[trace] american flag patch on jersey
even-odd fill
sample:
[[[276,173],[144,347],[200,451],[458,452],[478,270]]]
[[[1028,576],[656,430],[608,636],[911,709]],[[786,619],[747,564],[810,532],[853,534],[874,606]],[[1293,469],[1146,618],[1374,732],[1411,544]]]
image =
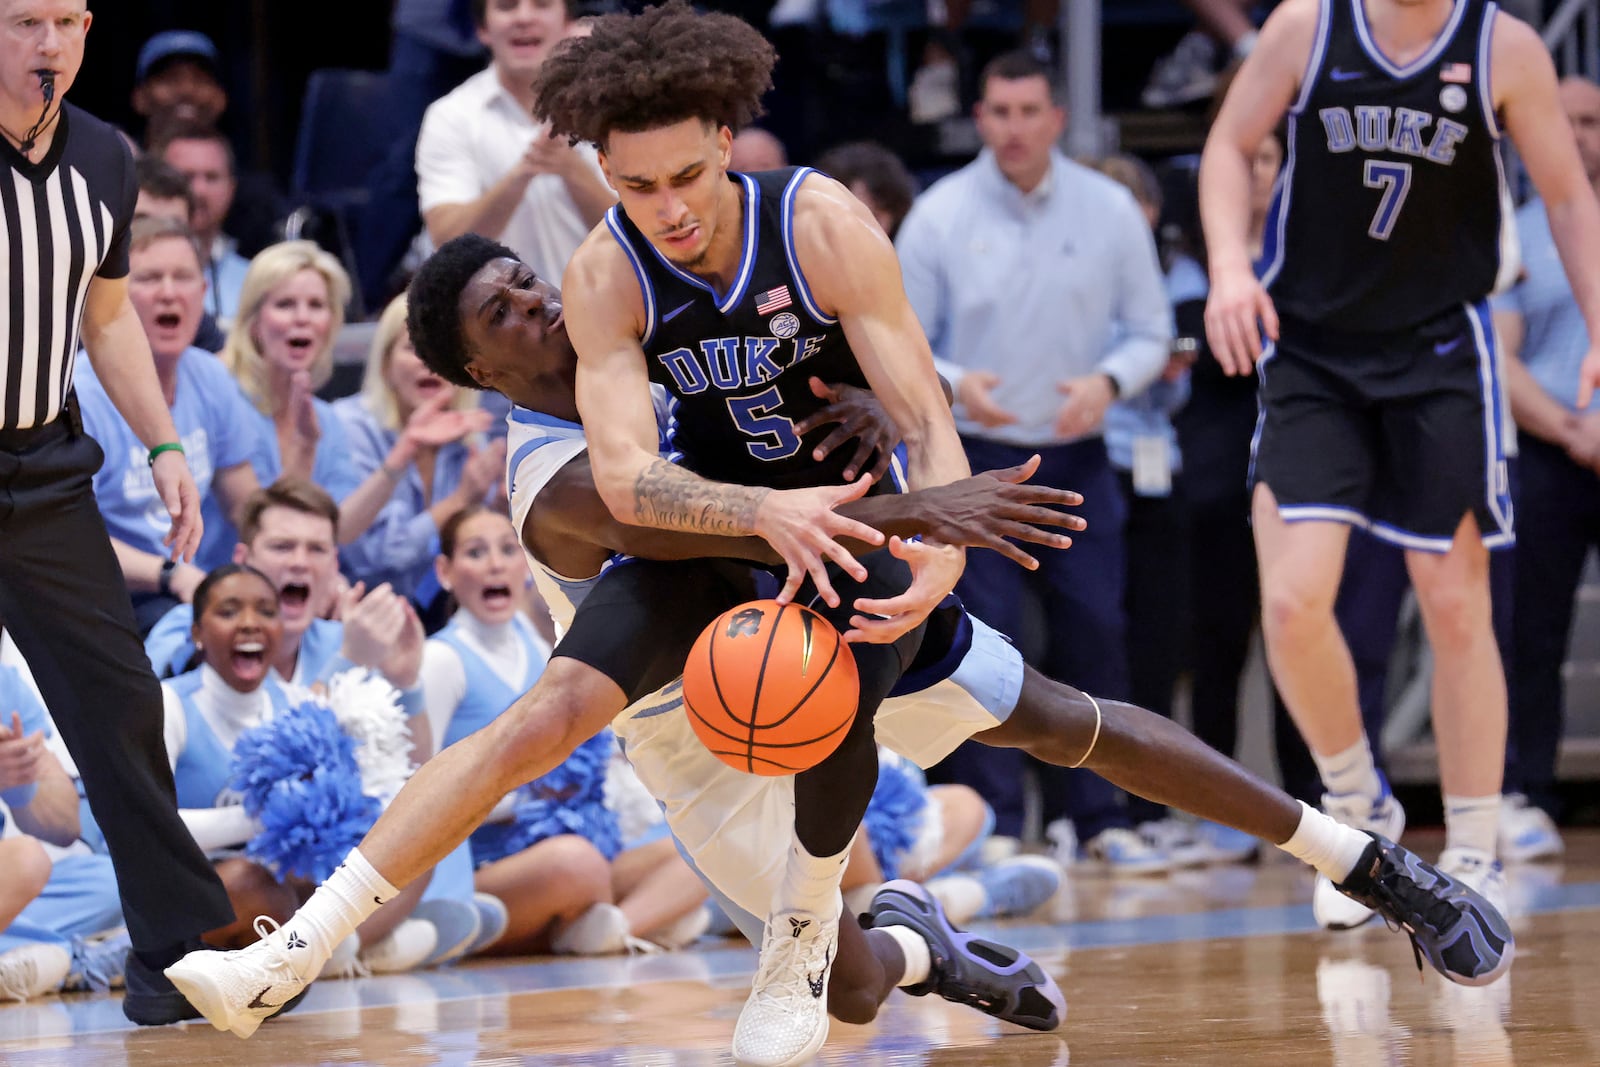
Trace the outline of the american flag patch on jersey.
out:
[[[783,285],[756,295],[756,314],[763,315],[787,307],[793,302],[787,285]]]
[[[1472,65],[1465,63],[1456,62],[1447,64],[1440,69],[1440,79],[1444,82],[1467,84],[1472,81]]]

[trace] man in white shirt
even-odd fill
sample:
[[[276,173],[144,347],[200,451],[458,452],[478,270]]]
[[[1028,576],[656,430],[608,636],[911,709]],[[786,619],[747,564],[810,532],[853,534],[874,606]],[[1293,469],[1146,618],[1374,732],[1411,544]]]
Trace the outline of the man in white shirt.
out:
[[[560,278],[573,251],[614,200],[589,145],[575,147],[549,136],[546,126],[532,119],[534,75],[556,46],[579,28],[564,0],[472,0],[472,11],[479,37],[491,53],[490,66],[429,106],[424,118],[415,153],[420,206],[428,238],[436,246],[464,232],[477,232],[509,245],[543,277]]]

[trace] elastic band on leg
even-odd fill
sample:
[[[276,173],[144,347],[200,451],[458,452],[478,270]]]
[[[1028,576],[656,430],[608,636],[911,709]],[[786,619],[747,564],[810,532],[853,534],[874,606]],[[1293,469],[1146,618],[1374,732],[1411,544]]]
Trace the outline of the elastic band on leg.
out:
[[[1093,734],[1089,745],[1082,757],[1074,763],[1069,765],[1069,769],[1075,769],[1081,767],[1093,752],[1098,740],[1101,731],[1102,719],[1101,707],[1093,696],[1086,692],[1082,694],[1090,701],[1096,713],[1096,722]]]

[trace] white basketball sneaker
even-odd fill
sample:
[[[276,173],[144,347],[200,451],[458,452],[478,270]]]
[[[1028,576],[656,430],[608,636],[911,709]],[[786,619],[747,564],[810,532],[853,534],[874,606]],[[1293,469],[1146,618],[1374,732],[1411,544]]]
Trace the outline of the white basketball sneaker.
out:
[[[1360,830],[1374,832],[1391,841],[1398,841],[1405,828],[1405,812],[1390,790],[1387,780],[1380,775],[1382,791],[1377,799],[1359,794],[1324,794],[1322,805],[1324,812],[1343,824]],[[1319,926],[1325,929],[1352,929],[1367,923],[1375,912],[1340,892],[1326,875],[1317,874],[1313,891],[1313,914]]]
[[[1501,863],[1489,854],[1475,849],[1458,846],[1444,850],[1435,866],[1441,872],[1473,889],[1504,915],[1509,913],[1509,890]]]
[[[838,915],[827,918],[803,911],[781,911],[768,916],[758,968],[750,995],[740,1013],[733,1037],[732,1050],[735,1061],[743,1067],[789,1067],[809,1061],[820,1050],[828,1035],[827,988],[838,940]]]
[[[242,1038],[249,1038],[263,1022],[301,995],[316,975],[307,941],[297,933],[293,925],[281,928],[269,918],[261,917],[254,922],[260,940],[244,949],[225,952],[210,950],[192,951],[163,972],[186,998],[217,1030],[230,1031]]]

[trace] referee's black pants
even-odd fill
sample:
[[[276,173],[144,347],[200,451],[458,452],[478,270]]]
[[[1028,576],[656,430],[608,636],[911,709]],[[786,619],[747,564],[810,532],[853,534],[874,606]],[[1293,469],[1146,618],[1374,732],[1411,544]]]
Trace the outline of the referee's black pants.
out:
[[[136,632],[130,600],[92,491],[92,477],[104,459],[97,442],[77,429],[72,410],[47,426],[30,430],[0,430],[0,615],[37,681],[49,713],[77,767],[91,808],[112,858],[130,938],[136,951],[156,954],[234,920],[233,911],[220,881],[178,815],[174,783],[164,744],[162,693]]]

